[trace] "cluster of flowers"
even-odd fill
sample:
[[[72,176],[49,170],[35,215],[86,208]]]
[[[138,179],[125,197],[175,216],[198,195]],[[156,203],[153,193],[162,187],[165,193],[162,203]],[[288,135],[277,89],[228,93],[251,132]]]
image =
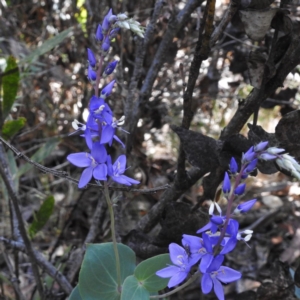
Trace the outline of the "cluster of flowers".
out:
[[[241,278],[241,273],[231,268],[222,265],[224,259],[224,255],[232,251],[236,246],[238,241],[243,241],[246,243],[252,238],[252,230],[239,231],[239,222],[232,218],[233,214],[245,213],[249,211],[255,203],[256,198],[238,205],[234,210],[233,203],[236,197],[243,195],[245,191],[246,184],[243,182],[256,167],[258,160],[275,160],[279,167],[286,170],[299,179],[300,166],[294,158],[287,154],[281,154],[286,150],[274,147],[267,148],[269,142],[262,142],[257,145],[250,148],[242,157],[240,167],[240,171],[238,164],[234,158],[230,159],[229,172],[225,172],[224,180],[222,186],[223,193],[227,200],[227,206],[226,215],[222,215],[222,211],[220,207],[217,203],[212,203],[209,209],[210,222],[196,232],[202,234],[202,238],[197,236],[183,235],[182,243],[183,247],[171,242],[169,246],[170,258],[173,264],[155,273],[162,278],[170,278],[168,285],[169,288],[176,286],[185,280],[191,272],[191,268],[196,264],[199,263],[197,274],[202,274],[201,285],[202,292],[205,294],[209,293],[213,287],[215,293],[219,300],[224,300],[224,291],[221,283],[229,283],[237,280]],[[219,214],[213,214],[216,209]]]
[[[107,181],[108,176],[117,183],[128,185],[139,184],[139,181],[130,178],[124,174],[126,167],[126,155],[120,155],[113,165],[112,160],[106,149],[105,144],[111,146],[114,139],[124,147],[123,142],[115,135],[116,129],[124,124],[125,119],[124,115],[119,121],[113,117],[113,113],[105,99],[111,94],[115,81],[113,80],[101,90],[100,97],[98,94],[98,87],[101,76],[105,77],[111,74],[114,70],[118,62],[116,60],[107,64],[106,68],[102,71],[104,59],[109,50],[111,41],[115,38],[120,28],[124,28],[129,29],[143,38],[144,29],[138,22],[128,18],[125,14],[113,15],[111,8],[103,20],[102,25],[98,25],[95,37],[100,44],[101,48],[101,54],[98,64],[95,55],[91,49],[87,49],[88,63],[88,78],[95,86],[95,95],[90,99],[89,106],[89,115],[86,124],[82,124],[76,120],[72,123],[75,133],[80,132],[82,137],[84,137],[90,153],[83,152],[70,154],[67,158],[72,164],[78,167],[85,168],[80,178],[78,186],[80,188],[85,187],[93,177],[97,180]]]

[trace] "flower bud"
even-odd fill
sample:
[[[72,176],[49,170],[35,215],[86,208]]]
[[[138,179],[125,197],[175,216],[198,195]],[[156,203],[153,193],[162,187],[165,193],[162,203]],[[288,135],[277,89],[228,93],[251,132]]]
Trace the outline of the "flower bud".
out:
[[[249,162],[250,162],[255,158],[256,154],[253,150],[254,149],[253,145],[247,152],[242,155],[242,163]]]
[[[231,184],[229,176],[227,172],[225,172],[224,181],[223,180],[223,185],[222,189],[224,194],[228,194],[230,192],[231,188]]]
[[[256,167],[258,160],[259,159],[253,159],[255,160],[251,161],[245,169],[244,172],[247,173],[251,173]]]
[[[128,21],[117,21],[115,25],[116,26],[120,27],[121,28],[128,29],[128,30],[130,29],[130,25],[129,25]]]
[[[277,155],[273,155],[266,152],[259,154],[258,158],[262,160],[269,161],[269,160],[273,160],[277,158]]]
[[[110,40],[108,35],[104,40],[102,44],[102,49],[105,53],[106,52],[109,50],[110,46]]]
[[[95,36],[96,40],[97,40],[101,42],[102,42],[102,41],[104,37],[103,33],[102,32],[102,28],[100,24],[99,24],[97,28],[97,30]]]
[[[92,68],[95,68],[96,64],[96,59],[94,54],[92,50],[88,48],[87,47],[88,59],[89,63]]]
[[[114,28],[114,29],[110,31],[109,35],[109,39],[111,40],[115,38],[117,35],[120,29],[121,28]]]
[[[258,144],[254,146],[254,150],[255,152],[259,152],[265,150],[265,149],[267,146],[269,142],[267,141],[263,142],[261,142]]]
[[[109,20],[112,15],[112,9],[110,9],[108,13],[105,17],[102,23],[102,33],[105,34],[107,33],[111,25],[109,21]]]
[[[238,214],[241,213],[245,213],[249,211],[253,206],[256,203],[257,199],[253,199],[238,205],[234,211],[234,213]]]
[[[101,98],[105,99],[108,95],[109,96],[113,88],[115,81],[114,79],[113,81],[112,81],[102,89],[101,94]]]
[[[240,195],[244,194],[246,185],[244,182],[243,184],[241,184],[234,190],[234,194],[236,195]]]
[[[122,13],[120,14],[118,14],[117,17],[119,21],[123,21],[129,18],[128,17],[126,14]]]
[[[97,75],[95,71],[93,70],[91,66],[89,66],[88,69],[88,76],[87,76],[89,80],[93,82],[96,81]]]
[[[235,159],[233,158],[235,157],[232,157],[230,163],[230,171],[232,174],[236,174],[238,170],[238,165]]]
[[[275,147],[271,147],[266,150],[267,153],[275,155],[285,151],[285,149]]]
[[[118,60],[116,60],[114,61],[109,63],[106,67],[104,71],[104,75],[110,75],[114,70],[118,62]]]

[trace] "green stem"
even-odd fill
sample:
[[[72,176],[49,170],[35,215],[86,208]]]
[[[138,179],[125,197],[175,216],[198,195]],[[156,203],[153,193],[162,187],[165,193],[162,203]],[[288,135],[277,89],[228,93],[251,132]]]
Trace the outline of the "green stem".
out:
[[[176,293],[184,288],[189,285],[199,277],[200,273],[199,272],[195,272],[183,285],[181,285],[173,290],[167,293],[159,295],[151,296],[150,295],[150,299],[155,299],[164,298],[169,296],[175,293]]]
[[[111,226],[110,224],[114,251],[116,263],[117,281],[118,287],[118,291],[121,292],[121,274],[120,263],[119,252],[118,252],[116,236],[115,231],[115,221],[114,217],[113,204],[110,198],[109,192],[108,185],[106,181],[104,181],[104,192],[105,198],[107,202],[108,207],[110,216]]]

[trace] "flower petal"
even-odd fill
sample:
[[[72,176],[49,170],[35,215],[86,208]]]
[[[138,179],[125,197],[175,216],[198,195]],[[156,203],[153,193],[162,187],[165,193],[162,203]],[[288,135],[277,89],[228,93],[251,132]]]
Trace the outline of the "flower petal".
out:
[[[172,276],[180,271],[180,268],[176,266],[170,265],[172,266],[169,266],[156,272],[156,275],[163,278],[167,278],[172,277]]]
[[[100,143],[103,144],[107,143],[111,143],[112,140],[114,135],[115,130],[116,129],[111,126],[111,125],[107,125],[103,127],[102,130]]]
[[[114,134],[113,139],[114,139],[121,144],[122,148],[125,148],[125,144],[115,135]]]
[[[169,246],[169,250],[170,256],[171,261],[176,265],[180,265],[178,266],[182,265],[178,263],[178,257],[187,257],[187,254],[184,248],[175,243],[171,243]]]
[[[212,254],[206,253],[208,254],[205,254],[202,258],[200,263],[199,268],[202,273],[206,273],[207,269],[210,265],[214,257]]]
[[[212,222],[210,222],[204,226],[197,231],[196,233],[200,233],[210,230],[212,226]]]
[[[217,279],[213,278],[214,287],[214,291],[219,300],[224,300],[224,291],[222,285]]]
[[[124,178],[124,175],[119,175],[121,176],[111,176],[111,177],[115,182],[129,186],[131,186],[131,182],[130,184],[126,178]]]
[[[78,167],[88,167],[90,166],[92,161],[89,154],[84,152],[80,152],[82,153],[77,153],[71,154],[67,156],[67,160],[74,165]]]
[[[203,233],[202,236],[205,248],[207,252],[212,253],[213,251],[212,245],[211,241],[209,237],[206,233]]]
[[[120,155],[114,164],[114,166],[116,166],[117,171],[118,169],[118,174],[123,174],[125,172],[126,164],[126,155]]]
[[[89,183],[92,178],[93,171],[93,167],[88,167],[90,168],[86,168],[83,172],[79,181],[78,188],[82,188],[86,186]]]
[[[241,274],[240,272],[228,267],[222,266],[221,265],[220,269],[219,269],[216,278],[217,276],[217,279],[224,283],[229,283],[237,280],[241,278]]]
[[[226,254],[233,250],[235,247],[237,243],[237,239],[236,236],[232,236],[225,245],[221,252],[219,253],[222,254]]]
[[[201,281],[201,287],[202,291],[204,294],[208,294],[211,290],[213,286],[213,282],[211,277],[210,274],[206,273],[204,274],[203,275]]]
[[[221,265],[224,260],[224,256],[222,255],[217,255],[213,260],[207,269],[207,272],[210,272],[208,273],[219,270]]]
[[[189,248],[191,253],[194,253],[199,251],[199,249],[203,248],[202,239],[202,238],[195,236],[184,234],[182,240],[182,245],[184,246],[188,246]]]
[[[107,165],[105,164],[99,164],[98,166],[94,168],[93,175],[94,178],[98,180],[102,180],[106,181],[107,179]]]
[[[170,288],[175,286],[179,284],[183,281],[184,281],[188,274],[188,273],[181,271],[177,272],[179,273],[173,275],[168,284],[169,289]],[[180,270],[179,267],[178,269]]]
[[[128,184],[126,185],[139,184],[140,184],[140,181],[138,181],[129,177],[125,175],[121,175],[120,177],[121,177],[126,180],[127,180]]]
[[[103,145],[98,142],[94,143],[92,149],[91,154],[98,163],[105,163],[107,160],[107,153],[104,145]]]

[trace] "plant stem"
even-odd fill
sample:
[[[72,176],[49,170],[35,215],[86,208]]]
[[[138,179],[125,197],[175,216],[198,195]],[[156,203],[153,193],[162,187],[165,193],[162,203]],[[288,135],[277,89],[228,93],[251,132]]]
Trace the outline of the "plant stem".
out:
[[[108,208],[109,211],[111,224],[110,225],[114,251],[116,263],[117,281],[118,287],[118,291],[121,292],[121,274],[120,263],[119,252],[118,252],[116,236],[115,231],[115,221],[114,217],[113,204],[109,195],[109,191],[107,182],[105,180],[104,183],[104,192],[105,198],[107,202]]]
[[[243,164],[241,167],[239,174],[236,176],[235,180],[234,185],[228,198],[228,201],[226,213],[226,217],[224,225],[217,243],[215,247],[214,248],[216,253],[218,250],[219,246],[220,246],[222,241],[225,236],[227,227],[229,222],[233,204],[235,197],[234,191],[240,183],[242,179],[242,175],[247,164]]]
[[[184,288],[189,285],[199,277],[200,273],[198,271],[192,275],[183,285],[181,285],[173,290],[167,293],[159,295],[151,296],[148,298],[153,299],[158,299],[167,297],[173,294],[178,292],[178,291],[183,289]]]

